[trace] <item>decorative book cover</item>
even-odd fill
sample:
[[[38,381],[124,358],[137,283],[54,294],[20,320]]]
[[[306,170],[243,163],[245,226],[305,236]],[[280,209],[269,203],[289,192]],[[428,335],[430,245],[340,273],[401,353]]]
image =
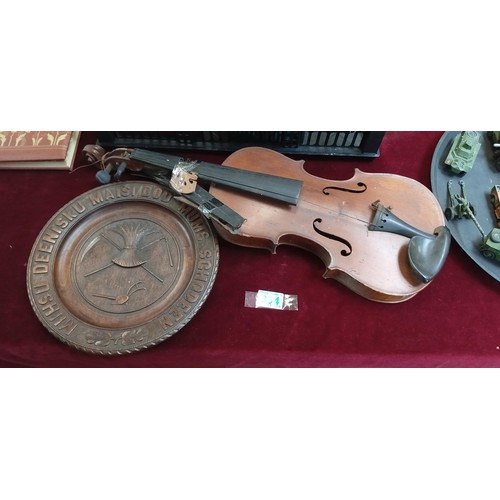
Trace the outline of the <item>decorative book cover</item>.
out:
[[[72,169],[76,154],[79,132],[65,131],[0,131],[0,168],[10,168],[29,169],[33,168],[48,169]]]

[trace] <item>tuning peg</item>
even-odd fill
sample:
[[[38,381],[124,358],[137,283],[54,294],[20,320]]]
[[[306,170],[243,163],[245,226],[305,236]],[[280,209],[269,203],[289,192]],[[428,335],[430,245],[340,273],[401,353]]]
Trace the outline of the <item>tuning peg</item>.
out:
[[[108,184],[111,180],[111,178],[110,173],[113,167],[110,163],[103,170],[99,170],[96,174],[96,179],[102,184]]]
[[[127,163],[125,162],[121,162],[116,171],[114,177],[115,180],[119,180],[121,177],[121,176],[126,169],[127,167]]]

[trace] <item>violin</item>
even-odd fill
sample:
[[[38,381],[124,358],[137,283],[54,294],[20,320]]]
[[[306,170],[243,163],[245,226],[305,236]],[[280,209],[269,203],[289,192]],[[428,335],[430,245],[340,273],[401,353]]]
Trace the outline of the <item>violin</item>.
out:
[[[310,251],[322,260],[326,268],[323,277],[336,280],[363,297],[380,302],[400,302],[410,299],[429,284],[441,269],[448,254],[451,238],[441,207],[431,191],[415,180],[398,175],[377,173],[369,174],[356,169],[352,179],[339,181],[325,179],[306,173],[303,160],[294,160],[272,150],[259,147],[248,147],[234,152],[220,165],[185,160],[176,156],[144,150],[121,148],[108,153],[98,146],[87,146],[83,149],[89,160],[100,162],[102,170],[96,176],[101,183],[110,182],[110,173],[114,168],[116,181],[126,168],[168,186],[187,203],[195,206],[212,221],[217,232],[222,238],[236,245],[267,249],[275,253],[279,245],[291,245]],[[211,183],[208,192],[199,185],[198,179]]]
[[[215,222],[217,233],[227,241],[241,246],[265,248],[274,253],[279,245],[291,245],[310,251],[321,259],[326,267],[323,278],[333,278],[363,297],[380,302],[401,302],[411,298],[428,285],[442,267],[449,250],[451,238],[439,203],[431,191],[415,180],[398,175],[378,173],[368,174],[356,169],[353,177],[345,181],[334,181],[313,176],[304,170],[304,161],[296,161],[274,151],[258,147],[250,147],[235,152],[224,161],[225,165],[256,172],[271,172],[276,175],[302,181],[303,185],[297,205],[284,204],[221,185],[212,185],[210,193],[247,219],[238,233],[233,233]]]

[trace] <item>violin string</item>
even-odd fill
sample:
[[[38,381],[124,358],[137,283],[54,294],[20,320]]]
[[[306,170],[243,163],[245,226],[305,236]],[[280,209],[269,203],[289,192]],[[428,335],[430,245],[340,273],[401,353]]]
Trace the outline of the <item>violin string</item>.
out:
[[[71,174],[75,172],[80,169],[84,168],[91,167],[99,163],[99,161],[98,160],[91,163],[80,165],[72,169],[69,173]]]
[[[332,215],[338,216],[342,216],[362,223],[368,225],[372,224],[371,223],[365,220],[358,217],[345,212],[339,210],[335,210],[329,207],[306,200],[300,200],[300,203],[304,204],[308,204],[317,208],[331,212]]]

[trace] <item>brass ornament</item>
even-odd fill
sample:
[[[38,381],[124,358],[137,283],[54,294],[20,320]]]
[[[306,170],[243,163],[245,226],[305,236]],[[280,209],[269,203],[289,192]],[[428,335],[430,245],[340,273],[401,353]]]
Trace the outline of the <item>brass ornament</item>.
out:
[[[215,235],[206,218],[195,209],[179,201],[166,188],[151,182],[134,181],[117,183],[96,188],[81,195],[67,204],[53,216],[40,233],[33,246],[27,268],[27,288],[32,307],[43,325],[58,339],[73,347],[91,353],[106,355],[132,353],[155,345],[173,335],[189,322],[205,301],[213,285],[218,268],[219,250]]]

